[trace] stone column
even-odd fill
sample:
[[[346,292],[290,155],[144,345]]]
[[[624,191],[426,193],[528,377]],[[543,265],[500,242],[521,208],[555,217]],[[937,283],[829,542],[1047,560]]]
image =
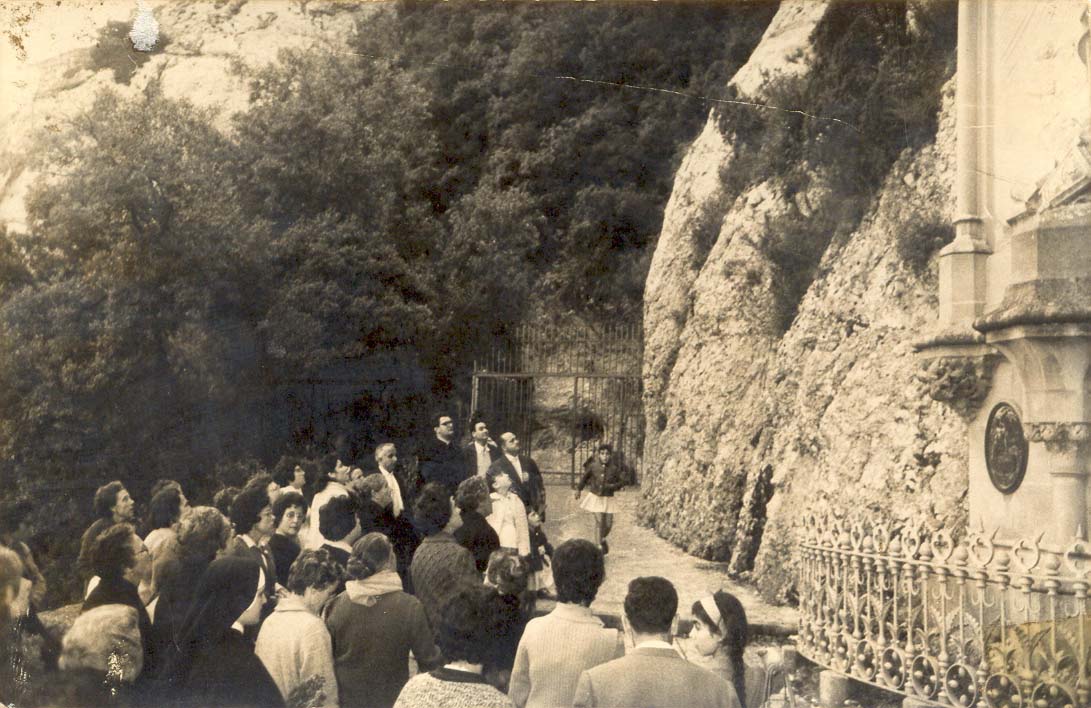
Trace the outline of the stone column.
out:
[[[1075,538],[1087,540],[1087,486],[1088,470],[1084,463],[1087,458],[1087,442],[1091,426],[1087,423],[1064,423],[1041,422],[1027,424],[1027,435],[1029,443],[1041,445],[1043,465],[1051,476],[1053,499],[1052,508],[1048,510],[1051,526],[1052,542],[1064,544]]]
[[[955,238],[939,253],[939,311],[941,328],[964,326],[968,329],[974,318],[982,314],[986,298],[986,259],[992,252],[988,244],[981,209],[981,188],[978,170],[982,168],[979,132],[981,124],[981,86],[987,79],[988,63],[981,59],[984,3],[974,0],[960,0],[958,22],[956,121],[957,156]]]

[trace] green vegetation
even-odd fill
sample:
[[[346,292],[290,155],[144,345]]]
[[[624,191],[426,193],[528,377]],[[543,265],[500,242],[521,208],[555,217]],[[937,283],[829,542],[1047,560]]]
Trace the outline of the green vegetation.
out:
[[[62,581],[89,513],[91,493],[104,480],[123,478],[139,501],[157,477],[179,478],[195,503],[207,502],[223,471],[273,463],[283,452],[323,453],[344,436],[358,457],[381,439],[402,440],[424,428],[429,403],[458,397],[468,364],[490,337],[536,305],[606,320],[639,315],[644,277],[679,155],[708,115],[706,102],[639,86],[714,95],[749,53],[776,8],[766,4],[681,5],[485,4],[474,3],[403,3],[363,15],[349,52],[284,52],[276,64],[251,75],[251,106],[223,135],[206,112],[158,93],[154,81],[141,98],[128,101],[106,92],[60,133],[48,135],[37,157],[44,176],[28,199],[29,233],[0,235],[0,483],[36,504],[37,546]],[[104,46],[91,59],[126,83],[137,65]],[[57,599],[76,590],[69,583],[53,582]]]

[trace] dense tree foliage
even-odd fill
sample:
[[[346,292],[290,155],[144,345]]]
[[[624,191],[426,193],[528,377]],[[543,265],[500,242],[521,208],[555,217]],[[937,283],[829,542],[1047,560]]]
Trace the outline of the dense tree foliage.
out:
[[[206,111],[159,94],[154,82],[140,99],[124,100],[109,92],[43,145],[38,156],[42,177],[28,198],[29,233],[0,235],[0,484],[36,501],[45,555],[64,554],[87,517],[91,489],[109,479],[124,478],[138,497],[160,476],[182,479],[195,501],[204,501],[217,467],[254,459],[267,465],[293,445],[327,451],[338,428],[356,437],[357,449],[413,433],[430,398],[455,396],[467,363],[489,337],[530,312],[576,311],[606,321],[638,315],[644,276],[680,152],[707,117],[708,103],[692,96],[721,94],[732,71],[746,58],[775,8],[766,3],[691,5],[480,4],[476,3],[405,3],[363,13],[349,52],[284,51],[277,63],[251,74],[251,105],[222,133]],[[333,376],[352,382],[308,400],[295,382]]]

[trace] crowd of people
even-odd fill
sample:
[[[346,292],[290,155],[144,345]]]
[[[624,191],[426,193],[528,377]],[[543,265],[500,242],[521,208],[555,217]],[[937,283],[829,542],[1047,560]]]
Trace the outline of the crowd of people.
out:
[[[723,591],[693,604],[693,644],[701,655],[722,658],[723,671],[708,671],[689,662],[672,644],[679,600],[673,585],[662,577],[633,578],[624,603],[625,630],[610,629],[589,609],[604,579],[614,494],[625,482],[606,444],[586,464],[575,495],[586,494],[580,507],[595,514],[596,542],[574,538],[554,547],[545,536],[546,496],[541,472],[510,431],[492,442],[485,420],[472,420],[468,445],[456,445],[452,416],[440,413],[411,480],[404,477],[393,443],[375,448],[373,472],[331,455],[318,469],[287,458],[271,474],[258,471],[241,487],[220,489],[209,505],[191,506],[180,483],[162,479],[152,487],[143,524],[136,521],[136,503],[120,480],[102,485],[93,496],[95,519],[82,536],[76,570],[85,581],[80,615],[58,640],[37,616],[46,581],[24,539],[29,508],[9,505],[0,509],[0,632],[0,703],[24,706],[289,706],[302,708],[348,706],[448,707],[477,706],[745,706],[742,653],[747,641],[746,614],[737,599]],[[32,634],[41,637],[41,676],[31,675],[22,637]],[[541,598],[557,601],[550,613],[534,617]]]

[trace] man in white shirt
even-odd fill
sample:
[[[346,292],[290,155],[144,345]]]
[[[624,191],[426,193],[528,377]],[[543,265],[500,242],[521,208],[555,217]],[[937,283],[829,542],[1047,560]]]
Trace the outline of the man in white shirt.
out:
[[[634,648],[623,657],[584,671],[579,678],[573,704],[577,708],[596,706],[643,706],[649,708],[671,708],[682,705],[692,708],[741,708],[734,688],[722,678],[687,661],[671,644],[671,630],[678,603],[677,592],[667,579],[653,576],[637,578],[630,582],[624,605],[626,625],[631,632]]]
[[[476,475],[484,478],[487,474],[490,467],[502,454],[496,444],[491,440],[486,422],[481,417],[475,417],[470,420],[471,441],[463,449],[463,457],[465,461],[467,472],[467,478]]]
[[[396,466],[398,460],[396,446],[392,443],[384,443],[377,447],[375,453],[378,468],[389,488],[392,501],[392,513],[395,518],[401,516],[405,508],[402,482],[395,473]]]

